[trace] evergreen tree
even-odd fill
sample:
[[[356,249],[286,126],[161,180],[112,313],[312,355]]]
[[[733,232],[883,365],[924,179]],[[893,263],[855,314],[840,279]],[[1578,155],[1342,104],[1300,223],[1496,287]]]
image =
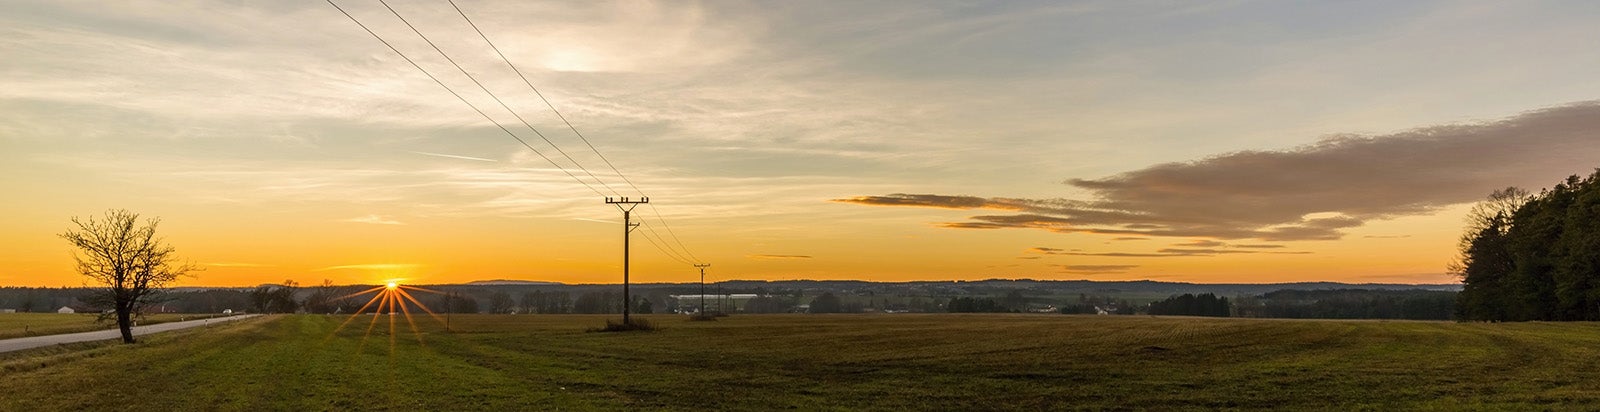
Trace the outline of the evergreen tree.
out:
[[[1545,320],[1589,321],[1600,320],[1600,170],[1585,178],[1573,176],[1533,197],[1514,189],[1498,191],[1473,209],[1461,246],[1461,257],[1452,268],[1462,279],[1464,284],[1456,309],[1457,316],[1465,320],[1510,321]]]

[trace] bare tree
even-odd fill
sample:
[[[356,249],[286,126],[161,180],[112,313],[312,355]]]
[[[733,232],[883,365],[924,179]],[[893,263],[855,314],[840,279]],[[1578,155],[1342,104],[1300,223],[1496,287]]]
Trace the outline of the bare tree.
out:
[[[1493,192],[1484,200],[1477,203],[1469,210],[1467,218],[1467,228],[1458,241],[1458,256],[1447,267],[1448,271],[1459,276],[1464,276],[1470,259],[1470,250],[1474,240],[1485,230],[1492,227],[1502,231],[1509,230],[1513,215],[1524,205],[1536,197],[1526,190],[1515,187],[1508,187]]]
[[[71,218],[76,227],[60,235],[80,250],[73,254],[80,273],[107,287],[96,299],[112,304],[124,343],[135,343],[131,330],[132,316],[142,311],[162,288],[179,277],[197,269],[192,264],[178,263],[173,248],[155,235],[159,218],[146,219],[141,226],[138,214],[123,210],[107,210],[102,220]]]

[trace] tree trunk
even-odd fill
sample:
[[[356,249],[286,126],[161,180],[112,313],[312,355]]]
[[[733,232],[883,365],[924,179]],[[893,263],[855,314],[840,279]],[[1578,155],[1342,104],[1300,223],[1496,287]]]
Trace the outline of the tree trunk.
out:
[[[117,320],[120,332],[124,343],[127,344],[135,343],[135,340],[131,332],[131,311],[118,305],[117,312]]]

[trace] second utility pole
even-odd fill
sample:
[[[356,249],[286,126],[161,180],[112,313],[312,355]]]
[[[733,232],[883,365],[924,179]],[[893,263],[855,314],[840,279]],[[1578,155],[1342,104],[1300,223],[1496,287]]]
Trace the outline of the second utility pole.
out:
[[[701,277],[700,288],[700,308],[698,316],[705,316],[705,269],[711,265],[709,264],[694,264],[694,267],[699,268]]]
[[[623,314],[624,325],[631,326],[630,314],[632,305],[629,289],[629,242],[631,231],[640,224],[631,222],[631,210],[639,204],[649,203],[648,197],[642,197],[636,201],[631,201],[626,197],[615,199],[606,196],[606,204],[615,204],[624,214],[624,263],[623,267],[624,281]]]

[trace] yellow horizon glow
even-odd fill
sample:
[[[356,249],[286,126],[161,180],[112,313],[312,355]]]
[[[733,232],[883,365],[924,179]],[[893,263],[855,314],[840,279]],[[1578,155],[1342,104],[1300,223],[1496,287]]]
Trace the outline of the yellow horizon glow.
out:
[[[405,32],[364,34],[343,16],[260,2],[216,2],[152,12],[143,4],[42,2],[0,15],[9,34],[0,86],[0,252],[0,287],[96,287],[74,267],[71,247],[59,238],[72,219],[119,208],[163,220],[157,233],[200,270],[169,286],[245,287],[294,281],[388,288],[501,279],[586,284],[621,284],[624,247],[631,248],[631,282],[690,283],[700,280],[693,263],[712,263],[706,280],[859,280],[883,282],[1008,279],[1270,283],[1301,282],[1450,283],[1446,267],[1455,256],[1469,194],[1514,185],[1536,190],[1590,169],[1598,157],[1583,131],[1600,123],[1600,85],[1578,68],[1592,66],[1588,3],[1499,2],[1466,9],[1449,3],[1397,8],[1382,2],[1327,2],[1312,9],[1253,3],[1194,13],[1166,13],[1161,5],[1115,2],[1087,13],[1048,2],[1012,2],[926,14],[915,2],[801,2],[779,9],[716,2],[684,7],[573,1],[556,8],[531,2],[502,2],[463,12],[415,13],[427,36],[468,41],[438,51],[483,70],[468,84],[454,70],[407,65],[392,51],[438,63]],[[631,218],[648,222],[623,246],[622,216],[603,196],[652,196]],[[964,201],[839,203],[891,194],[935,195]],[[513,120],[554,133],[536,146],[502,125]],[[677,238],[653,240],[698,256],[669,258],[647,236],[669,225]],[[1318,219],[1317,236],[1270,234]],[[352,4],[352,19],[381,18],[382,6]],[[474,33],[457,19],[477,13],[496,16]],[[1169,221],[1198,230],[1150,230],[1134,227]],[[1211,253],[1159,253],[1219,241]],[[1312,13],[1349,20],[1305,26]],[[503,58],[518,71],[489,70]]]

